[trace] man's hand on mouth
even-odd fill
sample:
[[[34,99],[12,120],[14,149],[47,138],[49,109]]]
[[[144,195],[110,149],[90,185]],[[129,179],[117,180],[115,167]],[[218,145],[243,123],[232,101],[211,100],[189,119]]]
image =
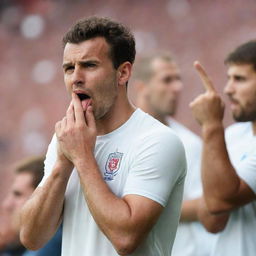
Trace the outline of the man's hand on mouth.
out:
[[[90,104],[91,106],[91,101],[92,101],[90,96],[84,93],[76,93],[81,102],[82,106],[84,111],[86,111],[87,108]]]

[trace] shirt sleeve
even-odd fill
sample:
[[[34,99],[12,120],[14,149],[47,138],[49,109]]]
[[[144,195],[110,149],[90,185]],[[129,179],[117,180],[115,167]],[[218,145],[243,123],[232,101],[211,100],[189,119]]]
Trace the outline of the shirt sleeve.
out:
[[[236,170],[240,178],[244,180],[245,182],[254,192],[256,195],[256,151],[255,151],[245,158],[241,160],[240,164],[237,166]]]
[[[168,130],[157,134],[152,133],[141,139],[137,146],[132,165],[130,169],[124,190],[123,195],[134,194],[144,196],[159,203],[160,204],[165,207],[168,201],[170,195],[174,187],[178,183],[183,182],[186,174],[186,161],[184,149],[182,143],[174,133]]]
[[[54,134],[52,139],[48,147],[47,153],[46,156],[44,163],[44,175],[42,180],[41,181],[38,186],[43,186],[43,183],[44,185],[46,179],[50,176],[51,173],[57,158],[57,139],[55,134]]]

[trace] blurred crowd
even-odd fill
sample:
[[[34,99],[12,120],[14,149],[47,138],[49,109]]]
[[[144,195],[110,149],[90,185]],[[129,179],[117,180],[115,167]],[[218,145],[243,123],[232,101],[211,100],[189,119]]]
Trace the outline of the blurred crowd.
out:
[[[255,1],[249,0],[206,1],[180,0],[143,0],[139,1],[131,0],[85,0],[1,0],[0,5],[0,42],[1,60],[0,77],[1,81],[0,92],[0,111],[2,122],[0,129],[0,204],[7,197],[15,175],[13,171],[13,163],[22,158],[32,155],[44,154],[54,131],[54,123],[61,118],[67,107],[68,97],[64,87],[62,69],[62,35],[73,22],[81,17],[93,15],[108,16],[127,24],[135,34],[138,61],[143,56],[160,49],[171,51],[182,73],[181,77],[185,88],[179,100],[179,107],[175,114],[175,118],[200,136],[200,130],[192,116],[188,104],[203,90],[192,66],[193,61],[197,59],[207,66],[209,73],[213,78],[217,89],[221,95],[226,80],[226,76],[223,61],[229,51],[240,44],[256,37],[255,24],[255,16],[256,6]],[[136,101],[137,88],[130,85],[129,94],[132,101]],[[225,127],[233,122],[228,109],[224,119]]]

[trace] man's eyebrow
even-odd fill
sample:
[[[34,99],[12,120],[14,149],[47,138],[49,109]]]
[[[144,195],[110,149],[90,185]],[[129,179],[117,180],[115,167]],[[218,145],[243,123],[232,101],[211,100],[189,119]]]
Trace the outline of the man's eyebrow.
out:
[[[83,65],[89,63],[96,63],[96,64],[100,63],[100,61],[96,59],[86,59],[88,60],[83,60],[78,62],[79,65]],[[66,63],[65,63],[62,65],[63,69],[64,69],[75,64],[72,64],[74,63],[68,62]]]
[[[100,61],[96,59],[85,59],[87,60],[82,60],[78,62],[80,66],[82,63],[82,65],[88,63],[99,63]]]
[[[72,63],[70,62],[66,62],[68,63],[65,63],[62,65],[63,69],[64,69],[72,65]]]

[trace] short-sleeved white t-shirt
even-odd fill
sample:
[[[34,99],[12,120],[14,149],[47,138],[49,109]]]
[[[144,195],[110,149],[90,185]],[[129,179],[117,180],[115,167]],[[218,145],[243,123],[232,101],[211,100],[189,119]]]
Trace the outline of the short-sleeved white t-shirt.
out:
[[[186,160],[183,146],[179,139],[170,129],[139,109],[137,109],[132,115],[127,122],[117,129],[110,133],[102,136],[97,137],[95,149],[95,156],[103,178],[111,190],[116,196],[121,197],[130,194],[134,194],[143,196],[155,201],[164,207],[164,209],[157,222],[142,243],[131,256],[169,256],[179,220],[186,169]],[[118,255],[111,243],[101,231],[90,212],[85,201],[82,189],[76,169],[74,169],[68,183],[65,195],[62,252],[62,256],[90,256],[94,255],[101,256],[116,256]],[[49,146],[45,163],[45,177],[41,184],[42,186],[44,181],[50,174],[56,159],[56,138],[55,136]]]
[[[212,256],[226,256],[230,255],[235,256],[255,256],[256,252],[256,238],[255,234],[256,228],[256,200],[231,212],[228,222],[224,230],[218,236],[216,244],[212,254]],[[256,194],[256,136],[253,135],[252,126],[252,122],[246,122],[244,123],[238,123],[231,126],[227,129],[225,134],[227,147],[230,159],[237,173]]]
[[[184,189],[184,193],[183,200],[192,200],[198,198],[202,196],[201,169],[202,142],[199,136],[198,136],[181,124],[174,119],[170,118],[168,123],[170,128],[172,128],[179,137],[183,143],[185,150],[187,162],[187,173],[185,181]],[[192,221],[194,222],[180,222],[178,227],[176,236],[173,247],[172,256],[209,256],[211,252],[214,245],[216,239],[216,235],[208,232],[206,230],[200,222]]]

